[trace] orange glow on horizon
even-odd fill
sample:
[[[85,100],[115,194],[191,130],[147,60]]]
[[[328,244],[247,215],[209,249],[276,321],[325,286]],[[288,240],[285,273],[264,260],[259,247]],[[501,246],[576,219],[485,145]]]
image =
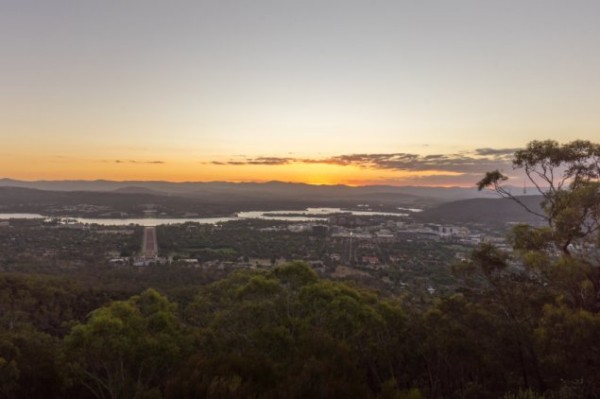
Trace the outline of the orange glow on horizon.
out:
[[[158,180],[176,182],[192,181],[201,182],[217,181],[240,182],[259,182],[276,181],[317,185],[337,185],[341,184],[351,186],[378,185],[430,185],[441,186],[442,184],[413,184],[416,180],[426,177],[450,177],[461,176],[461,173],[435,170],[409,171],[369,168],[352,165],[344,165],[313,163],[293,163],[278,165],[217,165],[207,161],[166,160],[158,162],[152,159],[110,161],[102,160],[69,159],[54,158],[34,163],[26,160],[0,160],[0,168],[3,172],[1,178],[5,177],[24,180],[92,180],[145,181]],[[443,184],[450,186],[456,186],[460,184]]]

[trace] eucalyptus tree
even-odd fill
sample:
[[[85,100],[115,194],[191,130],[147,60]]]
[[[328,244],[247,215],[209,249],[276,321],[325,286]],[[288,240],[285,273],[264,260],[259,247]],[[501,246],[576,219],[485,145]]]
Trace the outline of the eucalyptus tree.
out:
[[[488,172],[478,184],[478,189],[490,188],[503,197],[514,201],[545,221],[545,226],[518,225],[512,230],[511,239],[514,251],[504,264],[503,269],[509,264],[523,268],[520,275],[540,283],[543,291],[532,289],[534,285],[514,285],[511,291],[504,290],[503,296],[514,298],[513,293],[521,290],[529,294],[518,300],[505,301],[507,308],[514,308],[515,302],[534,304],[535,293],[550,294],[550,298],[532,307],[528,319],[526,342],[531,342],[530,351],[536,360],[536,369],[541,379],[553,390],[576,386],[582,397],[598,397],[600,393],[600,365],[597,361],[600,351],[600,144],[579,140],[563,144],[551,140],[530,142],[526,148],[515,152],[512,163],[515,170],[520,170],[541,197],[541,211],[528,206],[522,198],[514,195],[506,185],[508,177],[498,170]],[[485,272],[495,265],[490,259],[479,257],[479,268]]]
[[[514,169],[523,171],[528,181],[542,197],[542,212],[532,209],[510,191],[505,185],[508,177],[498,170],[488,172],[478,184],[479,190],[490,188],[503,197],[513,200],[532,213],[544,219],[550,229],[551,235],[547,237],[567,256],[571,255],[573,244],[598,244],[600,240],[600,144],[579,140],[564,144],[551,140],[530,142],[526,148],[515,152],[512,162]]]
[[[97,398],[132,398],[152,396],[161,396],[160,392],[170,370],[180,357],[184,340],[182,336],[182,329],[175,313],[175,305],[154,290],[150,289],[125,301],[116,301],[94,311],[86,322],[75,326],[65,339],[67,356],[73,376]]]

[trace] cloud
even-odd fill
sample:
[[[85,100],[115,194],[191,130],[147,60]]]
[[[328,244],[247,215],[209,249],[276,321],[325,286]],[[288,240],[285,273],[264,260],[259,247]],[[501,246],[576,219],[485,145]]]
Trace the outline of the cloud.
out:
[[[165,164],[165,162],[164,161],[156,160],[147,161],[131,160],[115,160],[114,163],[121,164],[156,164],[154,165],[161,164]]]
[[[231,165],[235,166],[252,165],[277,166],[291,164],[316,164],[346,166],[353,166],[362,168],[411,172],[438,171],[438,175],[442,175],[448,171],[448,175],[469,174],[478,175],[487,171],[498,169],[506,171],[512,170],[511,160],[516,149],[502,149],[480,148],[473,151],[453,154],[436,154],[422,155],[411,153],[363,153],[349,154],[320,158],[267,157],[246,157],[239,159],[224,161],[212,161],[213,165]]]
[[[250,163],[247,161],[228,161],[224,162],[218,161],[214,161],[210,163],[212,164],[215,165],[232,166],[247,165]]]
[[[281,165],[288,164],[294,161],[294,159],[292,158],[270,157],[258,157],[260,158],[255,158],[247,162],[250,164],[255,165]]]
[[[211,164],[216,165],[231,165],[235,166],[244,165],[262,165],[271,166],[284,165],[298,161],[293,158],[277,157],[258,157],[256,158],[247,158],[240,161],[236,160],[224,161],[226,162],[218,161],[212,161]]]
[[[490,156],[501,157],[512,158],[515,152],[521,149],[517,148],[496,149],[490,148],[480,148],[475,150],[475,154],[482,156]]]

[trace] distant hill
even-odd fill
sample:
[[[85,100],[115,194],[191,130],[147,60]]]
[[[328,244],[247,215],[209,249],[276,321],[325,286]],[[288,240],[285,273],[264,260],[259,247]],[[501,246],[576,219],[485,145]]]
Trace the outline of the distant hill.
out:
[[[148,188],[131,186],[126,186],[128,187],[121,187],[111,191],[115,193],[128,194],[140,194],[161,195],[168,195],[170,194],[154,190]]]
[[[110,181],[106,180],[24,181],[9,179],[0,179],[0,187],[15,187],[54,191],[76,191],[113,192],[135,194],[171,195],[201,198],[208,200],[252,200],[269,199],[302,201],[323,200],[333,200],[370,201],[390,203],[415,204],[420,203],[425,206],[437,203],[472,198],[489,198],[493,195],[486,191],[480,192],[475,188],[449,187],[389,186],[382,185],[353,187],[342,185],[315,185],[279,182],[252,183],[208,182],[125,181]]]
[[[118,206],[124,204],[137,204],[158,203],[163,202],[168,198],[145,193],[140,193],[136,194],[132,193],[125,194],[121,193],[109,192],[75,191],[54,191],[33,189],[18,187],[0,187],[0,207],[13,209],[16,205],[23,208],[43,206],[60,206],[86,204],[102,206]]]
[[[423,222],[439,222],[456,223],[469,222],[498,223],[519,222],[534,223],[542,221],[542,219],[528,212],[521,206],[511,199],[498,198],[496,199],[470,199],[444,203],[438,206],[426,210],[414,216]],[[542,200],[542,196],[517,197],[534,212],[542,213],[540,203]]]

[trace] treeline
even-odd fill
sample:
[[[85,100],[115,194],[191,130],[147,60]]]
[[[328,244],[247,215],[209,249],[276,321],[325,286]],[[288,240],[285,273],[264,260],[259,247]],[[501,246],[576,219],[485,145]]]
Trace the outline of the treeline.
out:
[[[221,281],[199,288],[191,300],[177,303],[151,289],[125,300],[116,300],[105,293],[82,288],[65,280],[11,275],[0,278],[0,395],[7,398],[58,398],[62,397],[131,398],[454,398],[545,397],[550,398],[599,397],[600,388],[600,315],[581,300],[582,291],[569,293],[566,279],[548,280],[509,267],[505,254],[485,245],[461,271],[478,282],[465,284],[483,287],[442,298],[424,309],[398,299],[382,298],[373,293],[341,283],[321,279],[306,265],[297,261],[268,271],[237,271]],[[562,264],[554,271],[560,275],[561,268],[574,266]],[[585,287],[585,278],[577,284]]]

